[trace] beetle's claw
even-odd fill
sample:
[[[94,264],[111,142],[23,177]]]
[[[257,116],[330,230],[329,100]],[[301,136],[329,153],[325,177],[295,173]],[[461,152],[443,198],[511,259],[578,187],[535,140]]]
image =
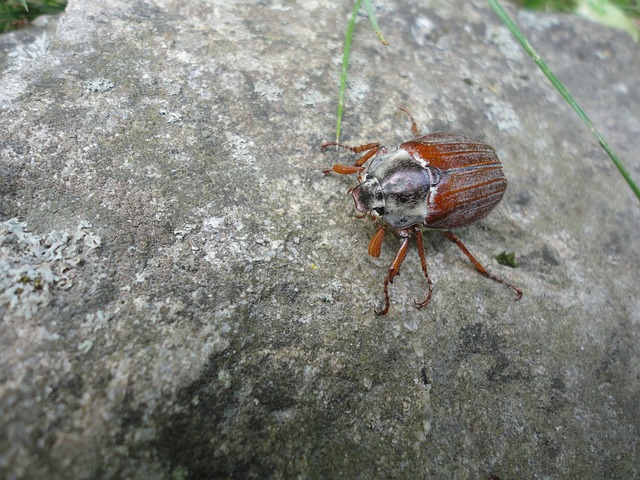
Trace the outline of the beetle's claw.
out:
[[[416,308],[420,309],[426,306],[430,303],[432,296],[432,284],[428,276],[427,279],[429,281],[429,285],[428,294],[425,300],[421,302],[415,301],[414,301]]]
[[[332,142],[329,142],[322,144],[320,148],[322,154],[324,152],[327,148],[332,146],[336,146],[336,143]]]
[[[428,296],[423,302],[419,302],[414,300],[414,304],[417,309],[420,309],[426,306],[430,303],[431,297],[431,291]]]

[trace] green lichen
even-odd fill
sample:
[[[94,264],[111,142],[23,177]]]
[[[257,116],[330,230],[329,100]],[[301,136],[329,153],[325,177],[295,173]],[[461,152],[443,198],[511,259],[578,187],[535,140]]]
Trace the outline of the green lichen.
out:
[[[519,267],[516,260],[516,256],[515,252],[508,253],[504,251],[494,257],[500,265],[507,266],[513,268]]]

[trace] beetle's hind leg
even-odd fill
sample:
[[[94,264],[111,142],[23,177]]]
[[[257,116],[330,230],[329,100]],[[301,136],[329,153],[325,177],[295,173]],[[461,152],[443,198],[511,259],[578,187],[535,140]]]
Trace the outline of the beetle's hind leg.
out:
[[[430,301],[432,296],[432,290],[433,288],[431,280],[428,274],[427,267],[426,259],[424,251],[424,246],[422,232],[418,229],[415,230],[419,255],[422,269],[428,283],[428,294],[426,299],[422,303],[415,302],[418,309],[425,307]]]
[[[366,152],[363,156],[356,160],[353,165],[334,164],[330,169],[323,170],[323,174],[327,174],[332,171],[341,174],[361,173],[364,169],[363,165],[371,158],[377,154],[385,151],[384,147],[378,143],[372,143],[354,147],[335,142],[329,142],[321,145],[321,151],[324,152],[329,147],[334,146],[346,149],[356,153]]]
[[[481,265],[453,232],[449,231],[441,232],[446,238],[455,243],[473,264],[478,272],[485,277],[502,284],[512,289],[516,292],[517,296],[516,300],[520,300],[523,294],[522,290],[514,285],[498,277],[491,274]]]
[[[411,127],[412,133],[414,137],[418,137],[420,134],[420,132],[416,122],[415,119],[412,114],[407,108],[403,107],[399,107],[398,110],[404,112],[409,118],[411,122]]]

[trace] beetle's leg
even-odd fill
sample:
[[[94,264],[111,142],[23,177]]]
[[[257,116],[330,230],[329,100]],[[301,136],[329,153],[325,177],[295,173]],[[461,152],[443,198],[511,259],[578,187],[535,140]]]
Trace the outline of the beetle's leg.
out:
[[[420,230],[416,228],[415,230],[417,242],[421,265],[423,271],[428,283],[428,296],[423,302],[419,303],[416,302],[416,307],[419,308],[425,307],[431,299],[433,289],[431,280],[428,274],[426,260],[424,251],[424,247],[422,234]]]
[[[385,151],[384,147],[378,143],[374,143],[353,147],[334,142],[330,142],[322,145],[321,150],[323,153],[329,146],[335,146],[347,149],[355,153],[359,153],[366,152],[363,156],[355,161],[353,166],[348,166],[339,164],[335,164],[332,168],[323,170],[323,175],[333,171],[340,174],[360,173],[365,169],[361,166],[371,158],[377,154]]]
[[[384,150],[384,147],[378,144],[369,144],[375,146],[359,159],[355,161],[354,165],[358,166],[362,166],[365,163],[371,158],[375,155],[376,155],[382,150]]]
[[[346,175],[347,174],[360,173],[364,171],[364,167],[352,165],[354,166],[339,164],[334,164],[331,168],[322,170],[324,175],[325,175],[332,171],[337,173]]]
[[[512,289],[516,292],[517,296],[516,300],[520,300],[523,294],[521,289],[502,279],[489,273],[475,258],[454,233],[449,231],[442,232],[445,237],[456,244],[473,264],[478,272],[487,278],[491,279]]]
[[[321,152],[323,152],[329,147],[334,146],[346,149],[351,151],[355,153],[359,153],[371,150],[378,149],[382,146],[378,143],[373,143],[357,146],[350,146],[336,142],[328,142],[321,145]]]
[[[385,279],[384,284],[385,304],[385,308],[380,311],[376,311],[376,314],[381,315],[386,315],[389,309],[390,305],[388,290],[388,284],[393,282],[394,277],[399,274],[400,267],[406,255],[410,237],[407,235],[403,237],[403,242],[394,259],[388,269],[388,273]]]
[[[399,107],[398,110],[403,112],[408,115],[409,118],[411,122],[411,129],[414,136],[414,137],[418,137],[420,134],[417,124],[414,117],[408,109],[404,107]]]
[[[386,227],[380,225],[377,231],[370,241],[368,248],[368,254],[372,257],[376,258],[380,256],[381,246],[384,236],[386,232]]]

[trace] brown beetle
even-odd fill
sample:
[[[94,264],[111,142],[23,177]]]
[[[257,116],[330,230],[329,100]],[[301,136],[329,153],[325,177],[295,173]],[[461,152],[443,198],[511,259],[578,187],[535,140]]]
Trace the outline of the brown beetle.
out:
[[[358,185],[348,190],[353,197],[356,209],[363,213],[359,218],[368,216],[379,225],[369,244],[368,252],[371,257],[379,257],[383,239],[387,229],[396,232],[403,240],[399,250],[389,267],[384,283],[385,308],[377,313],[385,315],[390,307],[388,284],[393,282],[406,255],[410,236],[416,234],[421,266],[428,283],[428,297],[416,306],[420,309],[428,304],[432,294],[432,283],[428,275],[421,227],[443,230],[442,234],[457,245],[483,276],[512,288],[517,294],[517,301],[522,297],[522,291],[510,283],[489,273],[474,257],[455,234],[447,229],[465,226],[484,218],[501,200],[507,185],[501,163],[492,147],[484,143],[462,135],[446,133],[420,134],[414,118],[406,108],[400,108],[411,120],[414,138],[401,144],[390,153],[378,142],[355,147],[333,142],[322,144],[322,152],[332,145],[365,154],[352,165],[335,164],[322,173],[358,174]]]

